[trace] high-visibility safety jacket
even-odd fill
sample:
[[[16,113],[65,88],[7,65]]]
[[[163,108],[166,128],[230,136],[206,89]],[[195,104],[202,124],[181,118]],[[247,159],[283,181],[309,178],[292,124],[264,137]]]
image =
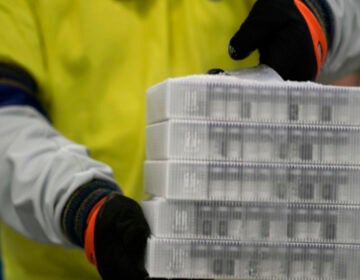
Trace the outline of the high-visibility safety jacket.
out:
[[[148,87],[167,78],[205,72],[212,68],[231,69],[255,65],[257,60],[256,54],[241,62],[231,60],[227,53],[228,41],[241,24],[253,4],[254,0],[123,0],[0,0],[0,61],[17,63],[26,69],[36,80],[39,87],[38,98],[48,114],[51,124],[30,106],[12,104],[0,107],[0,217],[7,226],[2,226],[2,248],[6,280],[33,279],[100,279],[94,267],[87,262],[81,250],[63,248],[70,245],[60,229],[60,219],[62,208],[73,191],[82,184],[94,178],[100,178],[117,181],[126,195],[139,201],[144,195],[142,189],[145,134],[145,92]],[[335,22],[334,48],[326,68],[328,75],[352,70],[359,64],[360,30],[356,30],[358,6],[358,0],[328,0],[336,13]],[[88,159],[86,146],[94,160]]]
[[[32,74],[39,86],[38,97],[57,131],[74,142],[88,147],[91,157],[112,167],[115,179],[125,194],[139,201],[143,196],[143,169],[145,138],[145,92],[148,87],[169,77],[205,72],[214,67],[229,69],[256,64],[256,57],[241,63],[231,60],[227,53],[228,42],[248,13],[254,1],[248,0],[217,1],[171,0],[118,1],[114,0],[0,0],[0,60],[13,61],[19,64]],[[85,163],[90,171],[79,175],[67,185],[60,183],[66,171],[59,175],[57,169],[69,168],[70,178],[79,168],[65,163],[73,150],[83,156],[82,147],[70,144],[62,147],[62,140],[50,131],[63,150],[54,161],[32,164],[20,163],[25,167],[16,169],[24,174],[12,174],[12,182],[6,182],[0,170],[0,189],[12,187],[12,190],[0,190],[1,219],[20,234],[3,225],[2,239],[5,280],[34,279],[100,279],[94,267],[89,264],[81,250],[62,248],[66,243],[55,223],[59,223],[60,208],[76,186],[93,177],[110,177],[112,173],[99,163]],[[0,108],[0,128],[8,124],[6,135],[11,134],[11,124],[20,123],[17,117],[21,113],[25,119],[24,133],[43,124],[31,124],[32,120],[40,118],[33,109],[10,106]],[[48,190],[42,190],[38,183],[38,178],[31,179],[40,169],[49,169],[46,175],[56,177]],[[15,160],[28,151],[24,148],[19,151],[12,151],[11,161]],[[21,135],[12,138],[10,147],[16,148],[15,138],[21,140]],[[62,246],[41,244],[29,238],[42,242],[55,243]],[[39,145],[34,138],[31,145]],[[47,143],[45,149],[52,149]],[[1,138],[6,133],[0,132]]]

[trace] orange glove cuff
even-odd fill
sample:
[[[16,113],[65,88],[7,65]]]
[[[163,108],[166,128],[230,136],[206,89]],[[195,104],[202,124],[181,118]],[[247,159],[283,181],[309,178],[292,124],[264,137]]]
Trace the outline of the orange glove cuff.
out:
[[[315,16],[312,12],[304,3],[299,0],[294,0],[294,2],[297,7],[304,18],[307,24],[312,38],[314,50],[317,62],[317,76],[319,75],[322,64],[324,63],[327,56],[328,49],[328,45],[326,37],[324,31],[319,22]]]
[[[93,207],[90,212],[87,219],[87,227],[85,233],[85,238],[84,247],[86,256],[90,263],[94,264],[97,268],[97,262],[95,250],[95,229],[96,219],[99,211],[101,207],[105,202],[107,198],[108,197],[104,197],[98,201]]]

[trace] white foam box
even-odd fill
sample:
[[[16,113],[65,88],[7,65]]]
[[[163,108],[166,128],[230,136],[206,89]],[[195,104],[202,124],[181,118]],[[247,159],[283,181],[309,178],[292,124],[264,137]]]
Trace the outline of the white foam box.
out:
[[[174,160],[152,161],[145,161],[145,191],[151,195],[160,196],[171,199],[250,201],[276,201],[299,202],[334,203],[353,204],[360,203],[360,167],[347,165],[316,165],[288,163],[265,163],[210,161],[196,161]]]
[[[220,241],[181,239],[161,239],[153,237],[148,241],[146,261],[146,268],[151,277],[203,279],[269,279],[303,279],[322,280],[326,279],[341,280],[358,280],[360,273],[360,249],[358,245],[350,245],[310,243],[252,243]]]
[[[147,160],[175,159],[210,160],[261,161],[286,162],[329,163],[334,164],[343,163],[347,164],[352,163],[357,165],[360,161],[360,127],[346,126],[313,125],[293,124],[255,123],[176,120],[170,120],[165,122],[149,125],[146,129],[146,150]]]
[[[307,82],[274,81],[265,79],[261,81],[261,74],[257,80],[250,80],[232,76],[222,75],[193,75],[191,76],[168,79],[148,89],[147,94],[147,120],[148,124],[175,118],[237,121],[241,120],[286,122],[333,123],[360,124],[360,119],[360,88],[328,86]]]
[[[304,241],[354,243],[360,243],[360,206],[327,205],[317,204],[260,203],[250,202],[200,201],[172,201],[161,198],[142,201],[143,210],[151,229],[153,235],[157,237],[176,238],[211,239],[229,239],[245,241]]]

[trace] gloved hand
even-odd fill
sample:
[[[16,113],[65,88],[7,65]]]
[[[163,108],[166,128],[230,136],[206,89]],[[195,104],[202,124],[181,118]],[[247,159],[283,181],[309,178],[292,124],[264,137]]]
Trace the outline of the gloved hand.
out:
[[[144,257],[147,239],[151,232],[140,207],[135,201],[118,193],[111,193],[96,204],[91,211],[88,217],[88,225],[85,234],[85,251],[89,261],[96,265],[100,274],[104,280],[126,279],[139,280],[143,280],[147,277],[147,273],[144,267]]]
[[[229,54],[234,59],[243,59],[256,49],[258,49],[260,54],[260,63],[268,65],[278,72],[284,80],[313,80],[318,76],[321,67],[327,57],[328,46],[331,46],[332,36],[332,23],[330,10],[325,0],[258,0],[254,5],[248,17],[237,32],[229,42]]]
[[[97,266],[99,272],[104,280],[114,280],[121,279],[142,280],[147,279],[148,274],[144,267],[144,257],[147,239],[151,232],[140,207],[135,201],[120,194],[115,192],[100,200],[93,208],[88,217],[88,225],[85,234],[85,251],[89,261]],[[161,278],[151,278],[151,280],[166,280]]]
[[[62,217],[62,227],[64,232],[71,241],[79,246],[84,248],[88,260],[96,266],[100,274],[104,280],[115,280],[120,279],[143,280],[148,279],[148,274],[145,269],[144,264],[144,259],[147,240],[150,235],[150,229],[146,221],[141,208],[135,201],[122,195],[119,191],[118,186],[112,182],[95,179],[77,189],[69,198],[63,210]],[[155,278],[159,280],[165,279]]]

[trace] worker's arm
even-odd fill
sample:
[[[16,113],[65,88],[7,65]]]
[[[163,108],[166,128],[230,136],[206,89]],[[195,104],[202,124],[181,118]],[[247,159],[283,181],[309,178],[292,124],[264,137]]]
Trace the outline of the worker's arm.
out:
[[[360,2],[356,0],[343,1],[339,0],[258,0],[246,20],[230,41],[229,46],[229,54],[235,59],[242,59],[257,48],[260,53],[260,62],[268,65],[275,69],[284,79],[295,80],[313,80],[320,77],[324,79],[334,78],[352,71],[358,67],[360,63],[360,28],[359,24]]]
[[[51,126],[36,98],[37,87],[33,78],[23,69],[16,65],[1,63],[0,68],[0,201],[0,216],[3,221],[26,237],[42,242],[66,245],[71,244],[61,229],[61,215],[65,204],[72,193],[81,186],[95,179],[110,182],[101,188],[104,194],[118,189],[113,181],[111,169],[107,166],[90,158],[85,147],[72,142],[64,137]]]
[[[326,0],[331,10],[333,22],[333,40],[332,47],[329,51],[328,57],[322,69],[321,78],[327,80],[333,80],[351,73],[358,69],[360,65],[360,1],[356,0]]]
[[[7,224],[28,238],[47,243],[85,247],[90,261],[96,265],[104,280],[119,277],[126,279],[143,280],[147,274],[144,268],[144,255],[146,244],[150,231],[141,209],[136,202],[123,196],[113,179],[111,169],[106,165],[90,158],[86,148],[67,139],[54,129],[51,126],[36,98],[37,87],[33,78],[22,68],[13,64],[0,63],[0,206],[0,217]]]
[[[111,168],[105,164],[91,158],[86,147],[70,140],[53,128],[40,101],[42,92],[57,89],[49,87],[47,62],[43,55],[43,34],[39,34],[39,24],[31,6],[36,2],[23,0],[0,1],[0,35],[1,39],[0,50],[0,206],[0,220],[27,238],[44,243],[81,248],[85,247],[85,235],[89,239],[87,243],[92,249],[87,250],[97,257],[97,267],[104,279],[144,279],[146,274],[143,263],[145,243],[149,233],[148,226],[137,203],[123,196],[119,187],[114,180]],[[96,214],[95,209],[103,203]]]

